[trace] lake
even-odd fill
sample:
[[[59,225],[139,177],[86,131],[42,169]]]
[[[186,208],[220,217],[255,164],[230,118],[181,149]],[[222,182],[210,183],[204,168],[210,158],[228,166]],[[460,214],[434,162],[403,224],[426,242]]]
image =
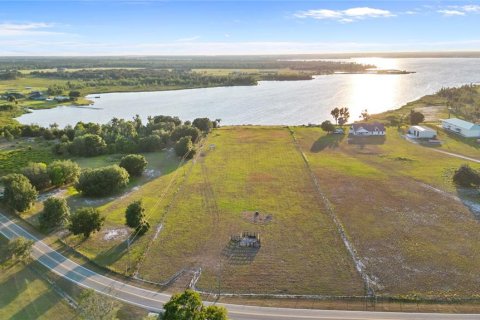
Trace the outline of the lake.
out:
[[[80,121],[106,123],[113,117],[129,119],[138,114],[145,120],[148,115],[167,115],[178,116],[183,120],[192,120],[198,117],[220,118],[223,125],[239,125],[243,124],[272,125],[276,124],[295,125],[313,123],[319,123],[324,120],[331,119],[330,110],[335,107],[349,107],[351,115],[350,121],[358,119],[361,110],[368,109],[368,113],[376,113],[399,107],[410,101],[435,92],[441,88],[480,82],[480,58],[417,58],[403,59],[375,58],[345,60],[373,64],[380,68],[405,70],[417,72],[412,74],[387,75],[361,74],[344,74],[316,76],[314,80],[300,81],[262,81],[256,86],[206,88],[169,91],[96,94],[88,96],[94,101],[94,105],[87,107],[79,107],[65,106],[52,109],[34,111],[16,119],[23,124],[36,123],[45,127],[54,122],[62,126]]]

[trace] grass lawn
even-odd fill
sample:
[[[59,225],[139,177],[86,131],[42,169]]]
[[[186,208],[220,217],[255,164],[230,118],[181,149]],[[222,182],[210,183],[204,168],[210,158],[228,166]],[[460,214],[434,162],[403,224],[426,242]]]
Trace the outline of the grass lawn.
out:
[[[227,127],[215,131],[209,135],[206,145],[215,145],[214,149],[207,148],[203,151],[170,207],[162,229],[140,269],[140,275],[154,281],[163,281],[182,268],[203,268],[197,287],[205,290],[231,292],[362,295],[364,291],[363,284],[334,226],[317,195],[308,172],[287,128],[273,127],[256,128],[248,127]],[[229,246],[230,236],[244,231],[259,232],[263,243],[260,249],[245,249]],[[242,212],[256,210],[273,218],[267,224],[257,224],[245,217]]]
[[[480,224],[476,217],[457,195],[457,191],[451,182],[452,171],[466,161],[434,152],[426,148],[405,141],[395,129],[388,128],[386,143],[378,145],[353,145],[333,136],[327,136],[318,128],[295,128],[295,133],[319,181],[334,207],[370,276],[377,280],[377,294],[398,296],[415,295],[434,297],[464,297],[480,295],[480,278],[475,270],[480,264]],[[479,164],[472,167],[480,168]]]
[[[42,279],[28,267],[19,263],[12,265],[4,261],[0,266],[0,319],[75,319],[75,312],[71,308],[50,286],[46,281]],[[0,258],[5,256],[5,248],[7,241],[2,237],[0,237]]]

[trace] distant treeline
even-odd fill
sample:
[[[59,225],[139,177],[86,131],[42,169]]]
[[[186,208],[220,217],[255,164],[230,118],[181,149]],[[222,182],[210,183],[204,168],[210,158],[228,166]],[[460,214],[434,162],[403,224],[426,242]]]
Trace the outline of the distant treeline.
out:
[[[85,87],[114,86],[179,86],[183,87],[194,86],[225,86],[252,85],[256,84],[256,79],[252,76],[241,74],[235,74],[223,76],[214,76],[178,70],[138,69],[108,69],[104,70],[96,69],[86,69],[72,72],[46,72],[36,71],[31,73],[31,76],[42,78],[66,80],[71,81],[66,85],[71,89],[81,89]]]
[[[218,56],[216,57],[140,57],[136,58],[128,57],[46,57],[39,58],[29,57],[18,57],[0,58],[0,70],[42,69],[61,68],[133,68],[166,69],[186,70],[207,68],[224,69],[283,69],[287,68],[295,70],[307,70],[322,74],[332,73],[336,71],[351,72],[356,72],[374,67],[370,65],[363,65],[349,62],[331,61],[326,60],[316,61],[309,61],[281,59],[277,57],[259,56],[234,56],[224,57]]]

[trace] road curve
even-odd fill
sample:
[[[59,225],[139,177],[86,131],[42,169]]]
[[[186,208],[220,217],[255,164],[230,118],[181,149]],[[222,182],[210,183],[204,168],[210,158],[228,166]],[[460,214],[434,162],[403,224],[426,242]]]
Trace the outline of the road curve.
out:
[[[3,214],[0,213],[0,233],[9,239],[21,236],[35,241],[33,248],[32,257],[44,266],[60,276],[82,287],[89,288],[124,302],[144,308],[150,311],[158,312],[162,310],[163,303],[167,302],[170,298],[169,294],[149,290],[127,284],[104,276],[94,272],[76,263],[57,252]],[[464,320],[469,319],[479,319],[479,314],[450,314],[416,313],[380,312],[350,311],[279,308],[248,306],[229,304],[217,304],[227,308],[231,319],[241,320],[254,319],[262,320],[285,319],[327,319],[336,320],[340,319],[355,320],[394,320],[413,319],[417,320],[450,319]]]

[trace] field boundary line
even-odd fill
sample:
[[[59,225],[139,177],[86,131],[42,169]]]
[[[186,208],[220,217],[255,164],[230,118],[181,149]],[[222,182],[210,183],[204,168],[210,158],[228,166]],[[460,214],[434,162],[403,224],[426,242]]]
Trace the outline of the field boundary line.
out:
[[[288,129],[293,140],[293,142],[297,150],[300,154],[307,170],[312,180],[318,195],[320,196],[329,215],[333,221],[342,240],[354,263],[357,271],[360,275],[364,283],[368,297],[376,296],[372,285],[375,283],[370,277],[365,270],[365,266],[359,258],[356,250],[348,238],[347,234],[344,227],[338,218],[331,203],[321,188],[318,180],[310,165],[309,161],[299,144],[294,131],[289,125]]]

